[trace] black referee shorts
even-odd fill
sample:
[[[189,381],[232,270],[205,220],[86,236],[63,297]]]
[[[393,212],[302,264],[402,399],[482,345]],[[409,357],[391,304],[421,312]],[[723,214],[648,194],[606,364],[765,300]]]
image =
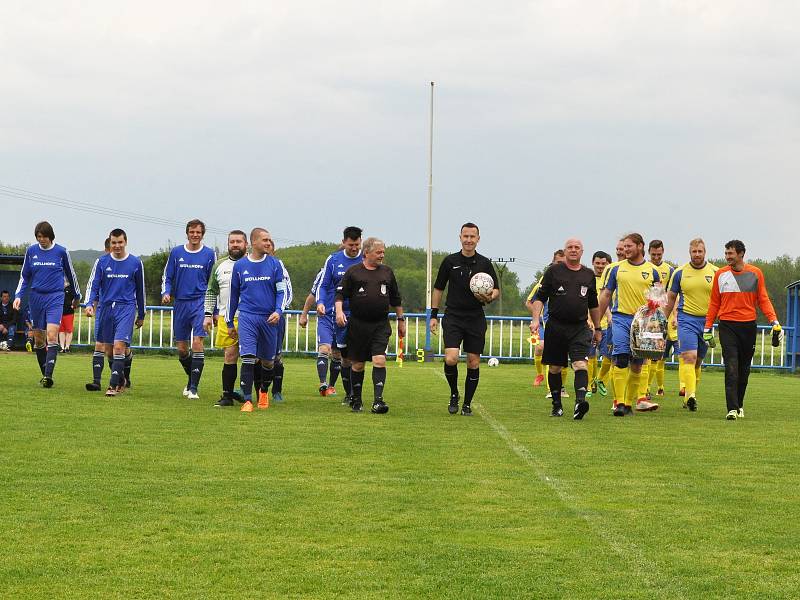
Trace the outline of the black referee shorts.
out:
[[[482,312],[478,314],[470,315],[455,314],[447,312],[442,321],[442,331],[445,348],[459,348],[463,341],[463,352],[477,354],[482,354],[485,344],[485,337],[487,326],[485,317]]]
[[[359,320],[351,315],[348,320],[347,335],[347,358],[354,362],[369,362],[373,356],[385,355],[387,347],[392,330],[388,320],[383,320],[374,322]]]
[[[574,323],[567,323],[556,321],[552,317],[547,321],[546,337],[542,357],[542,363],[548,365],[567,367],[569,363],[579,361],[587,361],[591,345],[593,335],[586,322]]]

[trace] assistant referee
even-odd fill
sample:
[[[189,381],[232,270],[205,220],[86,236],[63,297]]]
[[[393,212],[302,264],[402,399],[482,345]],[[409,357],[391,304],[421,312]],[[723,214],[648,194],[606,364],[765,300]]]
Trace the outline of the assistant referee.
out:
[[[388,319],[390,309],[396,311],[399,337],[405,337],[406,329],[397,281],[391,268],[382,264],[385,254],[384,241],[370,236],[363,242],[362,251],[363,257],[362,262],[349,268],[342,278],[336,290],[335,299],[336,322],[339,327],[347,326],[346,342],[348,359],[352,362],[351,385],[353,400],[351,406],[353,412],[361,412],[365,363],[370,360],[373,364],[372,375],[374,398],[371,412],[382,415],[390,409],[383,399],[386,376],[386,349],[392,332]],[[343,306],[345,298],[349,300],[350,317],[345,314]]]
[[[574,370],[575,404],[573,419],[580,420],[589,411],[589,404],[586,397],[588,385],[588,357],[592,344],[598,344],[602,336],[601,320],[594,272],[580,263],[583,252],[583,244],[579,239],[569,238],[564,246],[566,262],[552,265],[546,270],[533,302],[531,330],[534,336],[538,333],[540,315],[545,303],[549,303],[549,318],[547,328],[547,342],[544,349],[543,362],[548,365],[548,378],[552,395],[552,416],[559,417],[563,415],[561,400],[561,371],[571,362]],[[594,333],[587,327],[587,312],[591,317]]]

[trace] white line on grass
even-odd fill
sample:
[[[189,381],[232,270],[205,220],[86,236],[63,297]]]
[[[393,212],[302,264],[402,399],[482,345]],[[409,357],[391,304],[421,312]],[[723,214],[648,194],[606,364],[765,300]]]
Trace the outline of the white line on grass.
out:
[[[475,407],[479,415],[506,444],[519,457],[533,470],[537,477],[553,491],[566,508],[587,523],[592,530],[601,538],[626,566],[633,565],[636,576],[653,588],[663,590],[667,589],[662,581],[655,581],[653,576],[658,579],[663,579],[654,568],[656,563],[642,559],[642,550],[634,543],[621,534],[611,530],[603,519],[580,508],[578,496],[569,490],[568,485],[547,474],[543,465],[531,451],[511,434],[501,422],[494,418],[482,404],[478,403]],[[443,379],[447,380],[441,371],[432,367],[427,367]]]

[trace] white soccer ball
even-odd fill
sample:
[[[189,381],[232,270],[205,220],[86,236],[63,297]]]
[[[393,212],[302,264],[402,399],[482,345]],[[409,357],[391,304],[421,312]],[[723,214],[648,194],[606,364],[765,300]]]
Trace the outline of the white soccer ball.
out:
[[[1,343],[0,341],[0,351],[4,351],[8,350],[8,344],[6,341],[2,341]]]
[[[469,285],[470,289],[473,294],[480,294],[487,295],[491,293],[494,288],[494,280],[488,273],[479,272],[472,276]]]
[[[499,365],[499,360],[495,357],[490,357],[487,362],[488,366],[493,367],[495,367]]]

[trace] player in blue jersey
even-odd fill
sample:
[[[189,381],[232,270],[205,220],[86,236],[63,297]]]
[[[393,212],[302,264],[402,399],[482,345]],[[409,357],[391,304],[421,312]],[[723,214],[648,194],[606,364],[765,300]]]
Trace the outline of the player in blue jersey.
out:
[[[96,303],[100,305],[98,335],[98,339],[113,344],[113,360],[109,385],[105,396],[113,397],[125,390],[125,379],[124,372],[127,352],[131,343],[133,329],[142,327],[145,314],[145,300],[144,271],[142,262],[138,257],[127,253],[127,235],[123,229],[113,229],[109,236],[111,253],[96,259],[89,287],[90,291],[87,301],[89,305],[86,310],[88,316],[93,317]]]
[[[107,344],[99,339],[101,318],[99,305],[95,305],[90,316],[89,305],[84,310],[84,314],[90,319],[92,314],[95,320],[94,331],[95,345],[92,357],[92,383],[87,383],[85,387],[87,391],[100,391],[102,374],[104,362],[107,358],[110,369],[113,361],[113,339],[111,343]],[[104,254],[96,260],[90,273],[85,294],[85,298],[90,297],[92,280],[99,260],[110,253],[110,238],[106,237],[104,244]],[[129,373],[130,371],[129,360],[126,356],[126,385],[129,385]]]
[[[31,246],[26,251],[13,306],[15,310],[19,310],[24,297],[28,292],[28,304],[31,314],[37,358],[42,375],[41,385],[46,388],[53,387],[53,373],[59,349],[58,336],[64,301],[64,283],[66,279],[76,291],[76,296],[73,301],[73,307],[77,307],[80,302],[79,284],[70,257],[65,247],[54,243],[55,237],[54,231],[50,223],[44,221],[37,224],[34,232],[38,243]]]
[[[251,253],[235,262],[232,274],[229,302],[226,312],[226,322],[231,336],[238,335],[234,325],[234,316],[238,313],[238,328],[239,350],[242,361],[240,385],[244,402],[241,411],[253,412],[252,393],[255,363],[261,360],[262,380],[257,406],[262,409],[268,408],[268,389],[274,377],[274,363],[277,352],[279,327],[286,295],[283,269],[279,261],[268,254],[271,236],[264,228],[254,228],[250,235]]]
[[[285,371],[282,359],[282,350],[284,343],[286,332],[286,317],[284,313],[289,307],[293,300],[293,290],[291,280],[287,269],[282,260],[278,259],[275,255],[275,246],[274,241],[269,237],[268,242],[267,253],[277,259],[283,271],[285,286],[285,294],[282,309],[281,319],[279,324],[277,350],[274,366],[273,391],[273,401],[278,403],[284,400],[282,392],[283,386],[284,371]]]
[[[340,372],[346,395],[343,404],[348,403],[351,395],[350,382],[351,361],[346,357],[346,336],[347,328],[337,325],[335,318],[335,297],[336,289],[345,273],[349,268],[362,262],[361,249],[362,228],[350,226],[343,230],[342,248],[329,256],[322,268],[322,276],[316,294],[317,312],[318,316],[317,333],[318,352],[317,367],[320,385],[319,390],[320,396],[336,395],[335,385]],[[326,382],[329,356],[331,359],[330,380]],[[349,301],[344,304],[345,315],[349,316]]]
[[[189,399],[199,399],[198,388],[204,365],[204,338],[208,335],[203,326],[205,296],[216,259],[215,251],[205,246],[202,241],[206,230],[204,223],[197,218],[188,222],[186,226],[187,243],[172,249],[165,266],[162,282],[162,304],[168,304],[172,299],[174,307],[172,319],[173,334],[178,352],[179,360],[188,378],[187,384],[182,394]]]

